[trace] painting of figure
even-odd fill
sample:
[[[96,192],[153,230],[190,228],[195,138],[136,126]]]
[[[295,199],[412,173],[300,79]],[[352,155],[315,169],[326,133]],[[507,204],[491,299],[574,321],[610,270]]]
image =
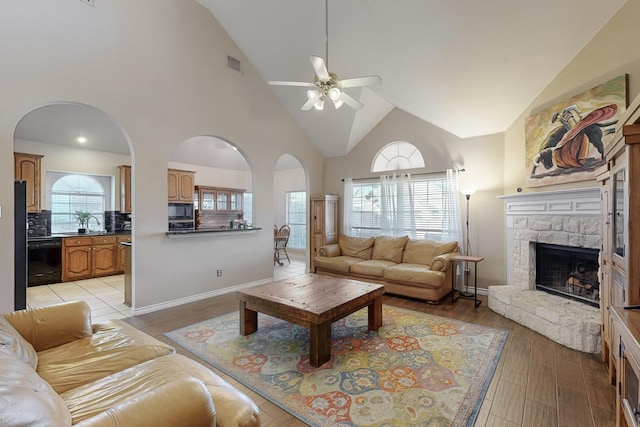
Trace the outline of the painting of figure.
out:
[[[573,97],[567,99],[528,117],[525,122],[525,151],[528,187],[534,187],[593,179],[595,169],[606,163],[605,148],[612,138],[617,129],[618,118],[627,106],[627,75],[622,75]]]

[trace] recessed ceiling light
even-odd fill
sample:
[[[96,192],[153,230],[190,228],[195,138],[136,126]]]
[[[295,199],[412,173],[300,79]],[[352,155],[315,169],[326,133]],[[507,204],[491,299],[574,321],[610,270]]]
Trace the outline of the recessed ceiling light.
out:
[[[76,137],[76,139],[77,142],[82,144],[87,142],[88,139],[84,136],[80,136]]]

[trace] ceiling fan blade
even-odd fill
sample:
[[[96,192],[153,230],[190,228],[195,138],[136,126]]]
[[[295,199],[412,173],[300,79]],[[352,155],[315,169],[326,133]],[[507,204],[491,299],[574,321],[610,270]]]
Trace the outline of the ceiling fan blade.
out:
[[[310,59],[312,65],[316,74],[320,80],[325,81],[330,80],[330,76],[326,66],[323,58],[315,56],[311,56]]]
[[[315,100],[311,99],[309,99],[301,108],[302,111],[307,111],[311,109],[314,105]]]
[[[382,83],[381,77],[375,75],[373,76],[369,76],[354,78],[343,80],[341,80],[340,85],[341,87],[346,88],[366,86],[374,85],[378,85]]]
[[[364,105],[357,100],[344,92],[341,92],[340,98],[338,98],[344,102],[344,103],[348,105],[354,109],[361,109]]]
[[[307,82],[283,81],[268,81],[268,84],[272,85],[287,86],[309,87],[311,87],[315,86],[313,83]]]

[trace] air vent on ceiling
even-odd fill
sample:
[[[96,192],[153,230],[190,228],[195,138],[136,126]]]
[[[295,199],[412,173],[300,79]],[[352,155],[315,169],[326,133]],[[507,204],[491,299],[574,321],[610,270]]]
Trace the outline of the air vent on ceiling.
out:
[[[240,60],[233,57],[229,55],[227,55],[227,67],[234,70],[238,72],[241,72],[241,64]]]

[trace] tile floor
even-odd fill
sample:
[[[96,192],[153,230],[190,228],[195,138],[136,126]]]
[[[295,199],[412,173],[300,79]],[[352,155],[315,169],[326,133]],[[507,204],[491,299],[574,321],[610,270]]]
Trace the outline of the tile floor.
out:
[[[124,304],[124,275],[115,275],[98,278],[31,287],[27,288],[27,307],[34,308],[69,301],[81,300],[87,302],[91,308],[92,323],[98,323],[104,320],[126,318],[132,315],[131,308]]]
[[[80,300],[85,301],[91,306],[92,323],[98,323],[105,320],[125,318],[133,316],[131,308],[124,304],[124,275],[115,275],[98,278],[69,282],[31,287],[27,288],[27,307],[34,308],[69,301]],[[301,251],[295,251],[289,250],[290,264],[285,261],[283,266],[274,265],[274,280],[284,279],[305,273],[305,253]]]

